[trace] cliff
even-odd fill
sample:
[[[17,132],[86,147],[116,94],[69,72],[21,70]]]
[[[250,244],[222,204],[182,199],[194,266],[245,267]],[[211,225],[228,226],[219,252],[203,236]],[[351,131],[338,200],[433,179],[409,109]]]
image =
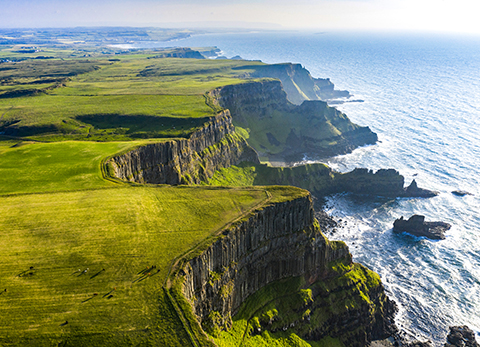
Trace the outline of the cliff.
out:
[[[332,99],[346,97],[350,97],[350,93],[347,91],[334,90],[334,84],[328,79],[314,78],[310,75],[309,71],[299,64],[285,63],[281,64],[276,64],[257,66],[252,66],[256,71],[250,75],[253,77],[267,77],[279,79],[282,83],[284,89],[287,94],[288,100],[294,104],[300,105],[304,100],[321,100],[326,101]]]
[[[235,125],[245,129],[248,134],[248,143],[259,153],[260,157],[270,161],[281,161],[292,162],[302,160],[305,155],[314,158],[322,158],[350,152],[357,147],[369,144],[374,144],[377,140],[377,135],[368,128],[359,126],[351,122],[347,116],[334,108],[330,107],[323,101],[304,101],[300,106],[290,103],[287,99],[287,95],[279,81],[268,80],[264,81],[232,85],[218,88],[208,93],[208,99],[221,108],[230,110]]]
[[[235,134],[229,110],[225,110],[216,116],[211,118],[203,127],[196,131],[187,139],[180,139],[145,145],[120,155],[115,156],[106,161],[107,171],[109,175],[123,180],[140,183],[167,184],[192,183],[197,184],[211,177],[216,170],[230,166],[246,160],[258,163],[258,158],[254,150],[250,148],[243,138]]]
[[[405,179],[399,172],[393,169],[381,169],[376,172],[363,168],[357,168],[350,172],[344,173],[336,172],[326,165],[320,163],[301,165],[293,167],[273,167],[262,164],[244,163],[238,165],[218,170],[209,182],[213,185],[234,186],[242,185],[246,186],[253,185],[290,185],[309,190],[317,196],[324,196],[332,194],[345,192],[363,195],[378,196],[394,198],[399,197],[414,197],[427,198],[435,196],[439,193],[430,190],[419,188],[414,179],[408,187],[404,187]]]
[[[273,333],[289,329],[304,339],[318,341],[331,338],[340,340],[347,346],[365,346],[369,340],[389,337],[394,329],[393,321],[394,305],[386,296],[378,276],[360,265],[351,263],[351,257],[345,244],[341,242],[330,242],[321,233],[315,220],[311,197],[307,195],[290,201],[274,202],[255,213],[251,217],[224,231],[222,237],[185,265],[178,280],[182,285],[184,295],[190,303],[196,317],[204,329],[214,337],[222,339],[222,332],[232,329],[239,316],[250,321],[242,339],[252,337],[264,330]],[[280,300],[275,314],[268,319],[263,315],[271,312],[276,300]],[[307,299],[298,301],[298,295],[308,295]],[[250,307],[250,314],[246,313],[245,306]],[[274,293],[266,298],[265,291]]]
[[[303,339],[319,341],[337,340],[348,346],[365,346],[368,341],[387,337],[393,333],[394,304],[386,297],[378,275],[358,264],[354,264],[345,244],[341,242],[330,242],[322,234],[315,219],[311,196],[305,192],[302,197],[271,199],[268,205],[256,210],[248,217],[227,228],[196,256],[179,260],[180,270],[173,262],[174,276],[167,283],[166,290],[186,330],[199,345],[208,344],[202,335],[206,330],[214,339],[222,339],[222,333],[238,332],[238,322],[245,317],[248,322],[241,339],[253,337],[266,329],[272,334],[278,334],[289,329]],[[131,182],[165,184],[197,184],[209,180],[215,172],[248,161],[259,166],[257,154],[246,142],[244,138],[235,133],[230,112],[225,109],[186,139],[178,139],[146,145],[108,159],[105,166],[110,176]],[[299,110],[304,113],[319,107],[324,109],[323,120],[333,127],[349,127],[355,131],[359,128],[322,102],[307,102],[298,107],[289,103],[278,80],[242,85],[224,94],[221,89],[213,92],[211,98],[231,100],[232,109],[251,110],[256,114],[259,102],[267,105],[265,118],[271,110]],[[330,177],[330,170],[324,170],[318,175]],[[270,313],[272,304],[276,309]],[[255,307],[251,311],[244,307]],[[277,97],[283,92],[283,99]],[[253,100],[246,100],[249,94]]]

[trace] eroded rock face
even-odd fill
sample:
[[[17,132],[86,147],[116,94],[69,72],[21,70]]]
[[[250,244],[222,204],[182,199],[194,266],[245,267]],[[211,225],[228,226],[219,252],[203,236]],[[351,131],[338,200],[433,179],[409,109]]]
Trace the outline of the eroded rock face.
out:
[[[439,193],[418,187],[415,179],[408,187],[404,188],[405,179],[396,169],[381,169],[375,172],[364,168],[356,168],[353,171],[341,174],[336,174],[335,181],[335,192],[351,192],[357,194],[390,197],[414,197],[427,198],[437,196]]]
[[[351,94],[347,91],[334,90],[334,85],[329,79],[313,78],[307,70],[299,64],[286,63],[284,64],[261,65],[252,66],[255,70],[251,77],[265,77],[276,78],[280,80],[288,96],[288,100],[295,104],[299,105],[306,100],[322,100],[324,101],[337,98],[349,98]]]
[[[187,139],[170,140],[165,142],[151,144],[140,147],[129,152],[112,158],[106,163],[110,175],[128,181],[141,183],[164,184],[198,183],[211,177],[215,170],[237,164],[242,161],[249,161],[258,163],[258,157],[254,150],[239,136],[235,134],[229,110],[225,110],[210,120],[205,126],[195,132]]]
[[[351,192],[357,194],[387,196],[396,197],[404,193],[404,177],[397,171],[393,169],[382,169],[374,172],[365,168],[357,168],[352,171],[337,176],[337,191]]]
[[[305,100],[300,106],[290,103],[280,81],[261,81],[225,86],[209,92],[209,96],[216,104],[225,109],[229,109],[236,125],[252,130],[248,142],[262,157],[268,157],[270,161],[284,161],[289,163],[302,160],[306,154],[311,158],[322,158],[347,153],[360,146],[377,143],[377,135],[368,128],[359,126],[351,122],[346,115],[332,107],[328,106],[326,102],[318,100]]]
[[[419,215],[414,215],[407,220],[403,219],[403,215],[400,219],[395,220],[393,230],[397,232],[407,232],[415,236],[422,237],[426,237],[432,239],[445,239],[444,233],[451,228],[450,224],[443,222],[425,222],[425,216]]]
[[[449,333],[447,337],[447,342],[444,347],[480,347],[480,344],[476,340],[474,332],[466,326],[452,326]]]
[[[420,188],[418,186],[415,179],[414,179],[409,186],[404,189],[405,193],[404,194],[405,197],[413,197],[428,198],[433,197],[438,195],[439,193],[435,191],[431,191],[426,189]]]
[[[360,298],[358,281],[336,283],[329,264],[343,259],[351,262],[351,257],[345,244],[341,243],[331,243],[323,236],[314,222],[314,213],[310,195],[290,201],[273,204],[255,212],[249,219],[225,231],[223,236],[198,256],[187,263],[183,270],[183,291],[185,296],[191,303],[195,314],[202,325],[211,324],[210,320],[215,317],[216,323],[226,329],[230,327],[232,317],[238,310],[241,304],[260,289],[278,280],[303,276],[307,287],[312,288],[312,305],[301,309],[311,308],[313,316],[315,310],[323,310],[331,304],[339,309],[326,309],[325,313],[329,317],[322,323],[317,325],[310,323],[310,319],[292,322],[282,329],[291,329],[304,338],[311,340],[319,340],[327,336],[339,338],[348,346],[365,346],[371,339],[389,337],[395,329],[393,321],[395,306],[386,296],[382,286],[379,282],[367,290],[370,299],[364,302]],[[357,307],[347,309],[343,300],[354,300],[349,302],[359,302]],[[327,291],[320,283],[328,280]],[[359,271],[370,271],[362,267]],[[260,329],[269,329],[266,325]]]
[[[327,247],[325,239],[320,237],[314,239],[313,212],[310,196],[289,202],[275,204],[256,212],[253,217],[229,230],[225,236],[216,242],[207,250],[191,261],[185,269],[184,293],[187,298],[193,302],[195,312],[201,321],[205,320],[211,311],[215,311],[225,318],[233,315],[246,298],[269,283],[283,278],[302,275],[308,273],[312,276],[319,275],[315,272],[321,272],[327,262],[347,255],[348,251],[345,247],[335,251]],[[228,291],[222,289],[230,286]]]

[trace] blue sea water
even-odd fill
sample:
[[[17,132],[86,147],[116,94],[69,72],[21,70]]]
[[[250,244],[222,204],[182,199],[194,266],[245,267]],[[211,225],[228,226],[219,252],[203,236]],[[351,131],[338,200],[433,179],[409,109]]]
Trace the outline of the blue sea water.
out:
[[[435,345],[443,345],[449,325],[468,325],[479,334],[480,327],[480,37],[415,34],[317,33],[284,32],[280,33],[261,33],[200,35],[184,40],[154,46],[217,46],[229,57],[239,55],[246,59],[259,59],[267,63],[290,62],[300,63],[308,69],[314,77],[330,78],[337,88],[349,90],[354,95],[353,99],[363,99],[364,103],[347,103],[336,106],[357,124],[370,126],[379,136],[379,144],[358,149],[351,153],[326,160],[330,166],[343,172],[358,167],[366,167],[370,169],[395,168],[410,182],[415,177],[419,186],[440,192],[439,196],[430,199],[362,200],[349,195],[338,195],[327,199],[327,211],[342,219],[341,228],[329,238],[346,240],[355,259],[379,273],[389,296],[398,303],[397,324],[407,336],[422,339],[431,339]],[[401,215],[407,217],[415,213],[426,215],[428,220],[439,220],[452,224],[445,241],[433,241],[404,234],[392,233],[392,222]],[[461,197],[453,195],[451,191],[457,189],[466,190],[474,195]]]

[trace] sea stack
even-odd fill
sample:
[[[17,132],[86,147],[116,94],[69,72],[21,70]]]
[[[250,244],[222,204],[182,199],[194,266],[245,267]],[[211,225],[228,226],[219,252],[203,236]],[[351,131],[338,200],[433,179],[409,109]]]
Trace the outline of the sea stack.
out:
[[[425,216],[419,215],[413,215],[407,220],[404,219],[403,216],[399,219],[395,220],[393,230],[397,232],[406,232],[419,237],[426,237],[430,239],[434,239],[441,240],[445,239],[444,233],[451,228],[450,224],[443,222],[425,222]]]

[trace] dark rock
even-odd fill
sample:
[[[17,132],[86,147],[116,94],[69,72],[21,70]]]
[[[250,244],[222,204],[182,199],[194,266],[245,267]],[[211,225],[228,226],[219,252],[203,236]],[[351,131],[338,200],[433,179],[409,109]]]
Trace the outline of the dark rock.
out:
[[[356,168],[353,171],[337,175],[336,180],[337,185],[340,191],[351,192],[356,194],[380,196],[395,197],[403,194],[404,178],[395,169],[381,169],[376,172],[374,172],[365,168]]]
[[[416,197],[427,198],[436,196],[439,193],[427,189],[419,188],[415,180],[408,187],[404,188],[404,178],[397,170],[391,169],[381,169],[376,172],[363,168],[355,168],[353,171],[341,174],[335,172],[335,179],[331,188],[337,192],[348,192],[365,195],[389,197]]]
[[[425,222],[425,216],[419,215],[414,215],[407,220],[403,219],[403,215],[400,219],[395,220],[393,230],[397,232],[406,232],[419,237],[426,237],[432,239],[445,239],[444,232],[450,229],[451,225],[447,223],[443,222]]]
[[[409,342],[409,343],[404,346],[406,347],[432,347],[432,345],[431,341],[412,341],[414,342]]]
[[[454,190],[456,191],[452,191],[452,195],[453,194],[457,196],[474,195],[473,194],[463,190]]]
[[[405,197],[420,197],[427,198],[436,196],[440,193],[434,191],[426,190],[428,189],[419,188],[415,180],[415,178],[408,187],[404,189],[405,193],[404,194]]]
[[[327,233],[334,233],[336,232],[336,228],[339,226],[337,221],[331,216],[327,214],[324,210],[320,210],[315,212],[315,217],[318,221],[322,232]]]
[[[473,331],[466,326],[450,326],[450,332],[447,338],[447,342],[444,347],[480,347],[480,344],[476,342],[475,335]]]
[[[315,225],[314,212],[310,195],[290,201],[275,203],[255,212],[249,219],[233,226],[216,241],[201,253],[186,263],[183,269],[183,295],[190,301],[194,313],[205,329],[210,329],[215,326],[227,330],[231,327],[231,320],[242,304],[257,291],[275,281],[304,275],[306,282],[314,288],[317,281],[332,280],[332,276],[327,269],[330,262],[340,260],[351,263],[351,256],[346,245],[338,242],[334,244],[326,239]],[[357,307],[332,313],[324,322],[312,325],[308,319],[297,321],[284,320],[281,326],[271,327],[267,321],[256,327],[265,330],[291,330],[303,338],[317,341],[332,335],[341,339],[345,346],[363,347],[371,340],[384,339],[392,335],[396,330],[394,319],[396,308],[395,303],[386,296],[382,284],[368,288],[369,303],[362,301]],[[331,304],[335,301],[358,295],[357,282],[346,283],[342,282],[330,292],[315,289],[312,293],[312,311],[322,309],[322,305],[315,306],[316,300]],[[302,304],[301,309],[311,308]],[[345,303],[338,306],[345,307]],[[342,295],[336,296],[339,291]]]

